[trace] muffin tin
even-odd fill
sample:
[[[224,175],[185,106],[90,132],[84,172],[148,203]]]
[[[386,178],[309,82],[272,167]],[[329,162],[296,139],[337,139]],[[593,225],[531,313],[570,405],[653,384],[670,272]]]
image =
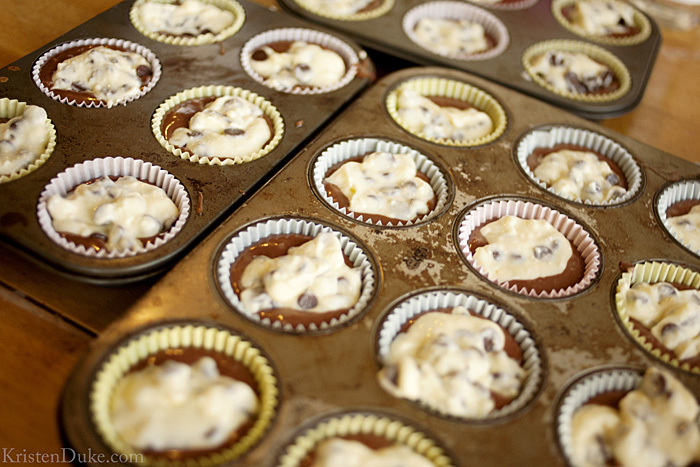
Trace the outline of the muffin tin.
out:
[[[421,0],[409,0],[398,2],[387,12],[381,16],[360,21],[345,21],[316,15],[305,9],[295,0],[280,0],[280,4],[291,13],[350,35],[369,48],[400,57],[417,64],[445,66],[472,73],[533,96],[584,117],[597,120],[619,116],[633,109],[641,100],[661,43],[661,35],[657,25],[642,13],[637,13],[650,23],[648,37],[641,42],[622,45],[615,43],[605,43],[575,34],[554,17],[551,0],[540,0],[509,3],[509,8],[456,1],[454,7],[447,8],[446,12],[454,11],[464,4],[482,10],[494,16],[506,29],[509,43],[503,52],[495,56],[467,60],[438,55],[423,48],[410,39],[404,30],[404,22],[414,14],[409,12],[414,8],[424,8],[427,3]],[[620,60],[629,73],[631,80],[629,91],[617,99],[601,102],[576,100],[553,93],[535,82],[526,72],[522,62],[527,49],[531,46],[553,40],[572,40],[583,46],[596,46]]]
[[[3,79],[1,96],[44,107],[56,130],[56,143],[52,154],[40,168],[29,174],[0,185],[0,239],[31,254],[50,266],[79,280],[109,285],[142,280],[161,271],[190,248],[221,219],[266,181],[272,173],[293,157],[295,150],[335,113],[370,83],[375,68],[363,50],[344,38],[336,35],[358,58],[354,75],[340,88],[314,95],[297,95],[277,92],[258,83],[244,71],[240,61],[241,49],[250,38],[266,30],[290,26],[309,29],[320,29],[303,21],[280,14],[243,0],[240,4],[246,20],[237,32],[218,43],[195,46],[184,46],[157,42],[141,34],[130,22],[129,16],[133,1],[123,2],[0,71]],[[101,157],[129,157],[146,161],[164,169],[182,183],[190,200],[190,211],[181,231],[166,243],[148,252],[128,257],[105,260],[76,254],[54,243],[42,230],[37,219],[37,203],[43,190],[56,175],[81,162]],[[212,165],[190,162],[173,155],[158,142],[151,128],[152,115],[166,99],[184,90],[200,86],[227,86],[252,92],[270,103],[281,115],[282,135],[273,150],[260,159],[242,164]],[[119,38],[146,48],[154,54],[163,70],[155,86],[136,100],[110,108],[89,108],[60,103],[45,95],[34,83],[31,72],[37,59],[59,44],[90,38]]]
[[[698,179],[699,167],[522,94],[458,70],[428,67],[405,69],[383,77],[334,120],[264,187],[236,210],[117,321],[96,339],[91,350],[74,370],[64,389],[60,417],[67,443],[78,452],[109,453],[93,424],[87,398],[95,373],[117,342],[170,322],[212,320],[259,344],[279,376],[279,408],[270,430],[235,465],[277,466],[305,428],[327,417],[359,413],[377,413],[400,421],[437,443],[447,458],[439,465],[564,465],[566,461],[559,447],[556,426],[561,400],[573,381],[591,369],[665,367],[700,398],[700,375],[670,366],[645,351],[627,334],[616,316],[614,292],[623,270],[630,264],[656,259],[699,270],[700,259],[673,240],[655,216],[656,195],[671,181]],[[383,323],[394,309],[417,295],[467,294],[501,309],[527,330],[538,351],[541,383],[530,389],[529,401],[515,411],[487,420],[465,420],[434,413],[411,401],[395,398],[381,388],[376,376],[381,367],[380,342]],[[218,262],[235,233],[260,222],[277,219],[300,219],[350,234],[377,265],[373,294],[365,313],[334,328],[298,333],[262,326],[237,313],[221,292],[217,272]],[[459,227],[465,215],[478,205],[501,199],[532,201],[559,211],[589,232],[600,253],[599,268],[589,286],[573,295],[561,297],[536,297],[519,294],[489,282],[468,265],[459,245]],[[314,161],[327,147],[358,138],[383,139],[413,148],[443,168],[449,192],[446,210],[425,222],[404,226],[378,226],[355,220],[339,213],[314,190]],[[642,185],[636,195],[621,205],[593,206],[562,199],[533,182],[518,168],[516,143],[532,130],[568,126],[601,134],[625,148],[641,168]],[[435,77],[464,82],[483,90],[503,105],[509,122],[502,136],[487,144],[466,148],[433,143],[406,132],[388,115],[386,97],[405,81]]]

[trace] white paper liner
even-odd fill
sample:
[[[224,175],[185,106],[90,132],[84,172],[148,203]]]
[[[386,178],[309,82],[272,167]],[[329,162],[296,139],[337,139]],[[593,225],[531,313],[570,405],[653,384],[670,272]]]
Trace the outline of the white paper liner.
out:
[[[526,49],[522,56],[522,63],[523,67],[531,79],[539,85],[553,93],[573,100],[594,103],[610,102],[620,98],[629,92],[631,85],[631,76],[625,64],[618,58],[610,52],[594,44],[572,40],[550,40],[537,43]],[[593,94],[577,93],[555,89],[552,85],[532,71],[531,62],[538,56],[549,51],[563,51],[573,53],[582,53],[594,60],[610,68],[619,83],[619,88],[613,92],[602,94]]]
[[[15,180],[29,174],[44,164],[48,159],[52,153],[56,145],[56,128],[48,117],[46,121],[49,127],[48,141],[45,149],[35,160],[26,167],[9,174],[0,174],[0,184]],[[12,119],[23,114],[27,104],[14,99],[2,98],[0,101],[0,118]]]
[[[417,170],[427,176],[437,199],[436,208],[413,221],[400,221],[393,225],[390,221],[385,227],[395,227],[410,226],[427,222],[440,214],[447,206],[449,191],[446,178],[439,168],[428,157],[409,147],[395,142],[373,138],[364,138],[342,141],[324,150],[312,164],[312,171],[311,175],[314,186],[322,199],[333,208],[347,217],[366,223],[383,226],[382,221],[373,222],[362,215],[340,207],[338,203],[330,196],[326,192],[323,182],[329,169],[336,164],[354,157],[360,156],[376,151],[387,152],[395,154],[410,154],[416,163]]]
[[[528,330],[514,317],[501,308],[478,297],[471,295],[467,292],[445,291],[426,291],[402,301],[395,306],[391,310],[382,321],[378,336],[378,359],[384,366],[389,355],[391,345],[405,324],[419,314],[433,310],[448,309],[461,306],[500,325],[512,336],[522,351],[523,361],[522,367],[526,373],[521,390],[517,397],[507,405],[484,416],[482,420],[493,420],[511,415],[519,411],[534,399],[543,381],[543,364],[536,343]],[[415,402],[428,411],[435,411],[447,416],[455,416],[446,412],[440,412],[417,399]]]
[[[355,241],[325,225],[316,223],[310,220],[291,218],[282,218],[258,222],[236,233],[234,237],[230,239],[217,261],[216,274],[220,289],[228,303],[237,311],[249,319],[263,326],[290,333],[302,333],[327,330],[336,328],[352,319],[365,310],[374,293],[376,284],[376,273],[367,255]],[[307,326],[300,324],[295,327],[288,323],[283,324],[279,321],[271,322],[269,318],[261,319],[258,313],[246,310],[233,288],[231,281],[230,268],[240,255],[250,246],[270,236],[280,234],[300,234],[314,237],[322,232],[331,232],[339,238],[342,250],[352,263],[354,268],[360,268],[362,272],[362,283],[360,296],[356,304],[346,313],[341,316],[319,324],[312,323]]]
[[[190,208],[190,200],[186,190],[180,181],[165,170],[149,162],[137,159],[120,157],[107,157],[83,162],[66,169],[51,180],[41,193],[37,207],[37,218],[42,229],[52,241],[69,251],[83,256],[108,259],[129,257],[152,251],[166,243],[181,231],[189,216]],[[77,245],[63,237],[53,227],[52,220],[47,208],[47,203],[50,197],[54,195],[64,196],[70,191],[83,183],[103,176],[133,176],[140,180],[149,182],[163,189],[178,207],[179,215],[171,227],[162,237],[158,237],[153,241],[132,250],[109,250],[105,248],[98,251],[81,245]]]
[[[249,90],[230,86],[213,85],[193,88],[182,91],[170,97],[159,106],[154,113],[151,122],[151,128],[155,137],[162,147],[174,155],[194,163],[213,165],[233,165],[252,161],[263,157],[277,147],[284,133],[284,121],[278,110],[268,100]],[[273,138],[259,150],[245,156],[235,158],[203,157],[189,152],[173,145],[166,139],[162,132],[161,127],[163,119],[169,110],[188,100],[204,97],[221,97],[224,96],[235,96],[240,97],[258,106],[271,121]]]
[[[600,269],[601,255],[598,247],[593,238],[581,225],[561,212],[551,208],[529,201],[513,199],[501,199],[487,202],[477,206],[467,213],[460,223],[459,232],[459,244],[466,259],[478,273],[488,280],[506,289],[516,293],[533,297],[551,299],[560,298],[573,295],[582,291],[588,287],[596,277]],[[585,262],[584,277],[577,283],[564,289],[537,292],[524,287],[520,289],[515,285],[510,285],[507,281],[499,282],[488,274],[479,266],[475,262],[469,247],[469,237],[476,228],[492,220],[500,218],[507,215],[512,215],[525,219],[544,219],[562,233],[573,245],[581,255]]]
[[[297,436],[292,443],[284,451],[275,465],[279,467],[298,467],[306,456],[313,452],[318,444],[329,438],[366,434],[384,438],[391,441],[395,444],[405,445],[426,458],[436,467],[453,467],[453,463],[440,446],[417,429],[399,420],[380,414],[357,412],[350,412],[343,414],[326,417]]]
[[[279,91],[293,94],[308,95],[327,93],[341,88],[349,84],[356,75],[359,58],[354,49],[347,43],[327,33],[311,29],[297,28],[285,28],[266,31],[251,38],[242,48],[240,58],[243,69],[256,81],[266,86]],[[318,45],[325,49],[335,52],[342,58],[346,66],[346,74],[337,82],[327,87],[304,87],[290,90],[269,86],[264,77],[256,72],[251,65],[251,55],[259,48],[268,44],[282,41],[300,41]]]
[[[234,35],[241,27],[245,20],[245,11],[241,5],[234,0],[199,0],[201,3],[213,5],[221,9],[230,11],[234,16],[234,22],[228,27],[216,34],[210,33],[200,34],[195,37],[166,35],[153,31],[147,29],[141,20],[138,11],[139,6],[144,3],[175,3],[177,0],[137,0],[132,6],[130,10],[129,17],[132,23],[137,30],[149,38],[156,41],[179,46],[194,46],[214,43],[219,42]]]
[[[499,1],[495,2],[475,0],[469,0],[473,3],[479,6],[492,9],[499,10],[520,10],[524,9],[529,8],[536,4],[540,0],[522,0],[513,2],[509,2]]]
[[[32,77],[35,83],[43,93],[55,100],[65,104],[81,107],[96,108],[104,107],[109,108],[119,105],[125,105],[141,97],[150,91],[158,81],[162,72],[162,68],[160,62],[154,53],[142,45],[121,39],[109,38],[97,38],[93,39],[84,39],[68,42],[55,47],[43,54],[35,63],[32,69]],[[101,45],[118,47],[128,51],[137,53],[143,56],[150,64],[153,73],[149,81],[139,94],[121,100],[111,101],[104,101],[94,100],[87,102],[78,102],[72,99],[60,96],[44,85],[39,78],[39,74],[44,64],[53,56],[68,49],[87,45]]]
[[[486,60],[502,54],[507,48],[509,44],[509,34],[507,28],[500,19],[491,13],[481,8],[466,3],[453,1],[437,1],[419,5],[411,9],[404,15],[402,24],[405,34],[416,44],[432,53],[459,60]],[[419,20],[424,18],[435,18],[457,20],[464,19],[481,24],[484,28],[485,32],[495,40],[495,46],[488,50],[471,54],[457,53],[453,54],[443,53],[430,49],[429,45],[423,43],[416,37],[414,29]]]
[[[616,310],[623,328],[628,335],[640,345],[652,356],[671,366],[693,373],[700,374],[700,366],[691,366],[686,362],[682,362],[672,354],[662,352],[644,337],[634,326],[625,306],[625,293],[636,283],[647,283],[652,284],[660,282],[666,282],[680,284],[696,289],[700,289],[700,273],[679,265],[666,262],[650,261],[635,264],[633,268],[623,273],[617,283],[615,297]]]
[[[573,458],[572,427],[572,420],[574,413],[588,401],[598,395],[607,392],[620,390],[630,391],[638,387],[642,379],[642,371],[628,368],[617,368],[613,369],[600,369],[584,377],[575,383],[566,390],[559,406],[556,421],[556,429],[560,446],[568,461],[571,462]]]
[[[700,200],[700,181],[696,180],[684,180],[672,184],[664,188],[658,196],[655,207],[662,226],[668,234],[688,251],[696,256],[700,256],[700,250],[693,250],[688,242],[684,243],[678,236],[674,229],[668,221],[667,212],[668,208],[675,203],[687,200]]]
[[[364,21],[376,18],[384,15],[390,11],[394,6],[395,0],[382,0],[380,5],[368,11],[344,15],[340,14],[328,9],[319,9],[304,0],[294,0],[299,6],[312,13],[319,16],[337,20],[348,21]]]
[[[590,34],[583,28],[570,22],[562,13],[562,9],[574,4],[578,1],[576,0],[553,0],[551,4],[552,13],[560,24],[575,34],[590,40],[609,45],[614,45],[627,46],[639,44],[643,42],[649,38],[651,34],[651,25],[649,19],[630,2],[618,2],[631,6],[634,10],[634,23],[640,30],[637,34],[625,37],[617,37],[594,35]]]
[[[386,97],[385,104],[386,108],[393,120],[407,132],[425,140],[445,145],[457,147],[470,147],[487,144],[497,139],[504,133],[508,123],[505,111],[499,102],[488,93],[467,83],[450,79],[425,76],[426,77],[418,77],[405,81],[389,92]],[[466,102],[478,110],[488,114],[493,124],[493,130],[488,134],[482,137],[469,140],[457,140],[441,138],[432,138],[420,133],[415,133],[408,129],[398,111],[398,92],[407,88],[427,97],[435,96],[452,98]]]
[[[552,127],[552,128],[532,130],[521,139],[516,149],[516,159],[522,169],[532,182],[558,196],[576,202],[594,206],[612,206],[624,204],[638,194],[643,185],[643,178],[640,166],[626,149],[613,140],[593,131],[570,127]],[[528,167],[527,158],[536,148],[551,148],[559,144],[570,144],[590,149],[596,151],[612,160],[623,171],[628,187],[627,191],[623,196],[607,201],[597,202],[571,197],[567,197],[557,192],[536,177],[533,171]]]
[[[89,395],[90,410],[93,423],[98,434],[115,453],[132,454],[138,452],[122,439],[112,424],[110,413],[110,403],[116,385],[129,371],[133,366],[152,355],[164,350],[176,348],[199,348],[215,351],[236,360],[245,366],[255,378],[260,394],[259,412],[252,427],[235,443],[216,452],[185,460],[167,460],[144,455],[141,465],[182,466],[200,467],[217,465],[234,460],[250,449],[266,432],[274,419],[279,401],[278,381],[267,359],[257,348],[244,338],[225,329],[195,322],[188,324],[169,324],[163,327],[150,328],[127,340],[105,357],[93,380]]]

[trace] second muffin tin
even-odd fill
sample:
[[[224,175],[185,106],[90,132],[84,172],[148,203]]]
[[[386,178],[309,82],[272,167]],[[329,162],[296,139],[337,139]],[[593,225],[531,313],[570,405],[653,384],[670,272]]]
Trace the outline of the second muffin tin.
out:
[[[212,321],[235,330],[261,347],[279,376],[279,408],[270,430],[236,465],[278,466],[287,446],[300,434],[298,427],[327,416],[360,412],[387,414],[418,430],[441,446],[450,461],[440,465],[563,465],[567,463],[558,444],[556,422],[561,398],[574,380],[594,368],[644,368],[652,365],[667,369],[699,398],[700,378],[695,374],[669,366],[647,353],[629,337],[617,321],[614,298],[616,286],[625,264],[657,259],[698,269],[700,260],[674,241],[655,218],[655,197],[667,182],[700,177],[699,167],[529,97],[460,71],[432,67],[407,69],[386,76],[367,91],[300,152],[298,156],[226,220],[124,315],[97,338],[90,352],[76,367],[64,390],[61,418],[69,445],[78,451],[109,452],[93,425],[87,401],[95,373],[117,343],[167,323]],[[505,311],[527,330],[540,354],[535,366],[540,383],[529,389],[531,399],[515,412],[488,420],[466,420],[437,414],[407,400],[392,397],[380,386],[376,376],[382,365],[379,350],[383,323],[397,306],[421,294],[466,293]],[[377,265],[374,296],[358,317],[332,329],[298,333],[261,326],[238,313],[218,290],[217,262],[232,238],[252,224],[277,218],[300,218],[351,234]],[[469,267],[458,244],[458,230],[463,217],[471,208],[494,199],[528,200],[563,212],[589,231],[600,251],[600,267],[591,285],[577,293],[557,298],[526,296],[493,284]],[[448,207],[439,216],[413,226],[387,227],[372,225],[346,217],[324,202],[312,188],[314,157],[341,141],[370,137],[397,142],[420,152],[444,167],[450,192]],[[516,143],[531,130],[554,125],[581,128],[605,135],[628,150],[645,175],[639,194],[620,206],[595,207],[564,200],[532,182],[517,166]],[[389,93],[404,81],[433,76],[468,83],[486,91],[503,105],[509,120],[504,135],[489,144],[465,149],[427,142],[408,133],[392,120],[384,104]]]

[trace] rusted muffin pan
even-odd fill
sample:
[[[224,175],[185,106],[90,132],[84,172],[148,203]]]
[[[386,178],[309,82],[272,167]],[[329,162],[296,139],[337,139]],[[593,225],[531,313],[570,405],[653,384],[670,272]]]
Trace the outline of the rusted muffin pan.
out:
[[[417,0],[372,2],[381,6],[377,9],[343,19],[315,12],[303,6],[307,0],[280,0],[280,4],[291,13],[350,35],[365,46],[418,64],[444,66],[472,73],[540,99],[589,119],[598,120],[619,116],[633,109],[641,100],[662,40],[659,29],[653,20],[637,9],[637,14],[648,22],[648,35],[644,40],[626,45],[615,42],[609,43],[575,33],[554,15],[551,0],[530,0],[491,2],[464,2],[458,0],[443,8],[445,17],[450,17],[450,11],[465,9],[479,10],[478,16],[486,19],[467,16],[482,24],[498,24],[492,28],[509,39],[495,53],[489,52],[466,59],[454,58],[429,51],[412,40],[404,28],[407,20],[415,9],[424,7],[431,3],[449,3],[440,1],[428,2]],[[629,72],[630,86],[627,92],[610,100],[598,102],[570,98],[550,91],[533,80],[528,74],[523,64],[523,58],[528,49],[546,41],[574,41],[577,49],[582,46],[600,48],[616,57]],[[378,16],[371,14],[375,11],[382,11]]]
[[[557,433],[558,409],[573,382],[593,371],[624,370],[638,373],[651,366],[666,369],[700,398],[699,374],[662,362],[629,337],[616,311],[615,296],[622,265],[656,260],[698,270],[700,258],[671,238],[659,221],[655,202],[672,182],[698,179],[699,167],[532,98],[463,72],[444,68],[408,68],[382,78],[333,121],[282,170],[226,220],[95,341],[93,347],[74,370],[64,389],[60,418],[68,444],[79,452],[110,452],[113,448],[97,433],[89,402],[95,376],[114,349],[165,326],[210,326],[227,328],[257,346],[269,361],[277,382],[277,405],[264,434],[232,463],[241,466],[285,466],[287,449],[300,433],[331,416],[371,414],[401,421],[427,438],[436,465],[566,465]],[[437,307],[465,294],[486,305],[502,323],[513,323],[529,360],[527,386],[514,408],[477,420],[446,416],[415,403],[391,396],[377,381],[385,340],[397,326],[396,310],[406,308],[404,304],[432,295],[447,297]],[[370,289],[358,310],[348,319],[317,328],[275,326],[244,313],[226,291],[226,261],[236,242],[250,243],[263,233],[331,230],[362,251],[356,264],[363,264],[365,285]],[[467,260],[460,247],[461,221],[477,208],[504,200],[512,206],[529,202],[571,220],[589,235],[596,262],[587,283],[560,296],[530,294],[500,286],[483,277]],[[414,225],[392,226],[371,225],[341,213],[323,199],[314,187],[314,166],[327,149],[356,138],[375,138],[407,146],[428,157],[443,174],[448,193],[438,214]],[[562,125],[606,137],[627,150],[638,165],[641,179],[635,195],[618,205],[593,206],[560,198],[531,181],[517,163],[517,147],[528,133]],[[393,91],[407,81],[438,78],[469,84],[487,93],[503,106],[508,120],[503,134],[490,143],[469,147],[456,147],[426,141],[402,129],[390,116],[385,103]]]
[[[150,39],[136,29],[129,18],[133,2],[125,1],[2,70],[1,97],[44,107],[55,128],[56,144],[52,153],[43,165],[29,174],[0,184],[0,237],[9,244],[18,247],[57,269],[81,280],[106,283],[129,282],[143,278],[162,270],[189,249],[225,215],[268,180],[269,176],[290,158],[301,144],[370,82],[374,68],[363,50],[341,36],[336,36],[358,59],[354,77],[343,86],[329,92],[305,95],[279,92],[260,84],[244,71],[240,58],[242,48],[249,39],[267,30],[293,27],[319,31],[323,29],[292,17],[269,10],[244,0],[238,5],[245,16],[239,30],[220,42],[195,46],[174,45]],[[131,158],[158,166],[180,182],[190,206],[179,233],[162,245],[144,253],[125,257],[103,258],[74,253],[52,241],[41,228],[37,208],[40,196],[51,180],[67,169],[85,161],[110,157]],[[151,128],[154,112],[169,98],[185,90],[200,87],[235,89],[256,94],[280,114],[274,122],[278,136],[275,147],[261,158],[240,164],[220,165],[193,162],[177,156],[160,144]],[[143,95],[125,105],[91,108],[62,103],[43,93],[33,80],[32,71],[38,59],[58,45],[69,42],[97,38],[111,38],[135,44],[150,51],[156,58],[161,70],[155,86]]]

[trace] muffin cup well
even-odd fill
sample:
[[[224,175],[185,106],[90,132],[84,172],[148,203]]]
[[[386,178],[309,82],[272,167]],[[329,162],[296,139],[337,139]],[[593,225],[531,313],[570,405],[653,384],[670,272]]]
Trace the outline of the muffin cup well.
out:
[[[537,43],[525,50],[522,57],[522,65],[529,76],[534,82],[553,93],[569,99],[589,103],[601,103],[614,101],[625,95],[631,89],[631,76],[625,64],[613,54],[596,45],[580,41],[568,40],[551,40]],[[532,69],[531,62],[537,57],[549,51],[560,51],[574,53],[582,53],[594,60],[610,68],[619,83],[619,88],[612,92],[604,94],[580,94],[556,89],[544,79],[537,75]]]
[[[557,210],[534,202],[518,199],[491,200],[474,207],[468,211],[459,223],[458,243],[463,255],[469,264],[481,275],[486,279],[506,289],[519,294],[533,297],[551,299],[567,297],[581,292],[593,283],[601,269],[602,258],[600,250],[593,238],[582,226],[565,214]],[[564,289],[552,290],[543,290],[538,293],[535,289],[519,288],[506,282],[499,282],[488,274],[476,264],[469,246],[469,237],[474,230],[490,221],[503,217],[508,215],[512,215],[524,219],[544,219],[553,226],[567,238],[581,255],[585,262],[585,268],[583,276],[579,282]]]
[[[290,445],[286,447],[276,464],[280,467],[299,467],[303,459],[312,453],[318,444],[329,438],[363,435],[377,436],[386,439],[394,444],[405,445],[431,462],[436,467],[453,467],[453,463],[440,446],[422,432],[400,420],[381,414],[362,412],[351,412],[342,414],[325,417],[297,436]]]
[[[241,28],[245,21],[245,11],[241,5],[234,0],[198,0],[202,3],[212,5],[220,9],[230,11],[234,16],[234,20],[232,24],[223,30],[216,34],[212,33],[206,33],[195,36],[179,36],[162,34],[157,31],[152,31],[147,29],[141,20],[138,11],[139,6],[145,3],[161,3],[166,4],[175,3],[176,0],[137,0],[132,6],[130,10],[129,17],[132,24],[140,33],[153,40],[171,45],[184,46],[195,46],[219,42],[232,36]]]
[[[411,9],[404,15],[402,23],[404,33],[416,44],[433,53],[454,59],[463,60],[486,60],[500,55],[507,49],[510,39],[508,30],[500,19],[491,13],[481,8],[465,3],[453,1],[436,1],[419,5]],[[432,50],[429,46],[420,42],[416,36],[414,30],[419,20],[424,18],[434,18],[456,20],[465,19],[482,25],[486,33],[494,39],[495,43],[494,47],[484,51],[471,54],[447,54]]]
[[[375,267],[361,247],[351,238],[342,233],[335,231],[329,226],[310,220],[294,218],[279,218],[259,221],[240,230],[226,244],[217,261],[215,271],[219,288],[229,305],[240,314],[259,325],[284,332],[301,334],[309,332],[331,330],[339,327],[365,312],[374,295],[377,281]],[[362,269],[362,285],[359,299],[349,311],[339,317],[306,326],[300,323],[296,326],[278,321],[272,321],[267,317],[261,318],[258,313],[249,311],[244,307],[232,285],[230,268],[247,248],[273,235],[283,235],[298,234],[315,236],[322,232],[334,233],[339,239],[344,254],[353,263],[353,267]]]
[[[189,217],[190,207],[190,200],[186,190],[180,181],[165,170],[149,162],[132,158],[114,157],[109,157],[86,161],[68,168],[51,180],[41,193],[37,207],[37,218],[42,229],[51,240],[67,250],[79,255],[97,258],[122,258],[152,251],[173,238],[182,228]],[[53,227],[52,220],[47,208],[48,199],[54,195],[64,196],[79,185],[104,176],[133,176],[140,180],[148,182],[163,189],[176,205],[179,211],[178,217],[169,230],[152,242],[132,250],[113,250],[101,249],[97,250],[73,243],[62,236]]]
[[[693,248],[690,244],[680,239],[675,229],[669,222],[667,214],[668,209],[674,204],[683,201],[696,200],[700,201],[700,180],[682,180],[670,184],[664,187],[655,197],[655,210],[659,220],[663,228],[671,237],[688,251],[696,256],[700,256],[700,249]]]
[[[477,420],[491,421],[504,418],[517,413],[534,400],[541,387],[544,376],[543,362],[537,344],[528,330],[515,317],[496,305],[465,291],[445,290],[432,290],[418,293],[397,303],[383,318],[378,332],[377,349],[379,361],[384,364],[389,354],[391,345],[407,323],[422,313],[434,310],[449,309],[459,306],[463,307],[477,315],[497,323],[511,335],[520,348],[523,358],[522,367],[526,373],[520,393],[507,405],[488,414],[482,419],[463,418],[470,421]],[[416,403],[428,411],[435,411],[417,399]],[[444,416],[453,417],[450,413],[437,412]]]
[[[559,23],[567,29],[575,34],[587,39],[607,45],[616,46],[629,46],[639,44],[643,42],[649,38],[651,34],[651,23],[645,14],[629,3],[618,0],[612,0],[610,1],[624,3],[631,6],[634,10],[634,25],[639,28],[639,32],[633,35],[624,37],[617,37],[593,35],[568,20],[564,15],[562,10],[575,4],[579,0],[553,0],[551,4],[552,13]]]
[[[154,53],[142,45],[121,39],[109,38],[97,38],[93,39],[84,39],[68,42],[55,47],[43,54],[34,64],[32,71],[32,77],[35,83],[40,90],[49,97],[62,103],[74,106],[92,108],[96,108],[105,107],[109,108],[119,105],[125,105],[141,97],[146,94],[153,88],[160,78],[162,72],[162,68],[160,62]],[[40,72],[42,68],[51,57],[66,50],[83,46],[111,46],[119,48],[142,55],[151,65],[152,74],[151,78],[138,95],[132,96],[122,100],[111,101],[93,100],[86,102],[78,102],[73,99],[60,96],[44,85],[40,78]]]
[[[252,54],[259,48],[268,44],[284,41],[301,41],[318,45],[339,55],[345,63],[346,73],[339,81],[330,86],[320,87],[306,86],[291,90],[277,89],[282,92],[288,92],[292,94],[308,95],[326,93],[342,88],[351,82],[357,74],[357,67],[360,60],[357,54],[349,44],[327,33],[311,29],[297,28],[283,28],[266,31],[251,38],[242,48],[240,58],[243,69],[256,81],[266,86],[273,88],[265,83],[265,78],[256,72],[251,65]]]
[[[565,199],[593,206],[615,206],[623,204],[629,201],[639,194],[643,186],[644,178],[640,167],[631,154],[623,147],[613,140],[593,131],[572,127],[558,126],[549,128],[536,129],[529,132],[520,139],[516,147],[515,156],[520,167],[532,182],[552,193]],[[560,144],[569,144],[591,149],[605,156],[614,162],[621,169],[625,176],[628,188],[625,195],[608,201],[598,202],[564,197],[536,177],[534,173],[527,164],[527,158],[536,148],[550,148]]]
[[[635,264],[630,270],[623,273],[617,283],[615,291],[615,305],[619,320],[626,333],[648,353],[665,363],[681,370],[693,373],[700,374],[700,366],[692,366],[686,362],[682,362],[673,355],[663,352],[646,339],[634,326],[626,308],[624,296],[631,286],[638,283],[649,283],[666,282],[679,284],[694,289],[700,289],[700,273],[679,265],[665,262],[652,261]]]
[[[341,141],[323,150],[312,163],[311,182],[321,199],[337,211],[346,216],[359,221],[376,225],[382,225],[381,221],[376,223],[364,218],[362,214],[350,211],[342,207],[327,194],[324,185],[324,180],[329,169],[335,165],[349,159],[375,152],[387,152],[397,154],[410,154],[416,163],[417,170],[427,176],[437,199],[436,208],[414,221],[400,221],[395,226],[388,222],[387,227],[396,227],[409,226],[427,222],[441,214],[448,205],[449,197],[449,189],[446,177],[438,166],[426,156],[408,146],[385,140],[374,138],[364,138]]]
[[[268,100],[248,90],[235,87],[218,85],[220,86],[203,86],[182,91],[170,97],[157,108],[151,120],[151,129],[158,142],[167,150],[174,155],[194,163],[213,165],[233,165],[252,161],[260,158],[271,152],[279,143],[284,133],[284,122],[280,113]],[[241,158],[217,158],[201,157],[172,145],[164,136],[161,127],[167,112],[178,105],[192,99],[207,97],[222,97],[225,96],[234,96],[242,98],[258,106],[270,120],[272,124],[272,139],[260,150]]]
[[[487,144],[499,138],[505,131],[507,124],[507,119],[505,111],[499,102],[489,94],[482,90],[467,83],[446,78],[428,77],[418,77],[403,82],[388,93],[385,103],[387,110],[396,123],[409,133],[431,142],[456,147],[469,147]],[[434,139],[420,133],[416,134],[407,128],[398,111],[398,93],[405,89],[410,89],[425,97],[435,96],[452,98],[463,101],[471,105],[477,109],[488,114],[492,122],[493,126],[492,132],[483,137],[471,140],[460,141],[442,138]]]
[[[122,454],[133,454],[138,452],[120,438],[111,422],[110,411],[110,402],[117,384],[129,371],[134,365],[163,350],[194,348],[210,350],[234,359],[245,366],[252,374],[258,386],[260,406],[255,422],[242,438],[230,446],[225,447],[213,454],[206,454],[194,459],[169,461],[144,454],[144,464],[174,466],[179,465],[202,466],[216,465],[232,461],[245,453],[262,438],[270,426],[276,414],[279,393],[278,384],[273,368],[261,351],[244,338],[225,329],[210,325],[195,323],[189,324],[170,324],[152,329],[147,329],[122,343],[104,358],[104,362],[96,372],[89,397],[91,420],[96,430],[105,442],[114,452]]]
[[[15,180],[29,174],[37,169],[45,163],[52,153],[56,145],[56,128],[48,117],[46,121],[49,128],[48,139],[47,145],[42,154],[26,167],[7,175],[0,174],[0,184]],[[0,101],[0,118],[7,119],[11,119],[22,115],[27,105],[27,104],[14,99],[2,98]]]

